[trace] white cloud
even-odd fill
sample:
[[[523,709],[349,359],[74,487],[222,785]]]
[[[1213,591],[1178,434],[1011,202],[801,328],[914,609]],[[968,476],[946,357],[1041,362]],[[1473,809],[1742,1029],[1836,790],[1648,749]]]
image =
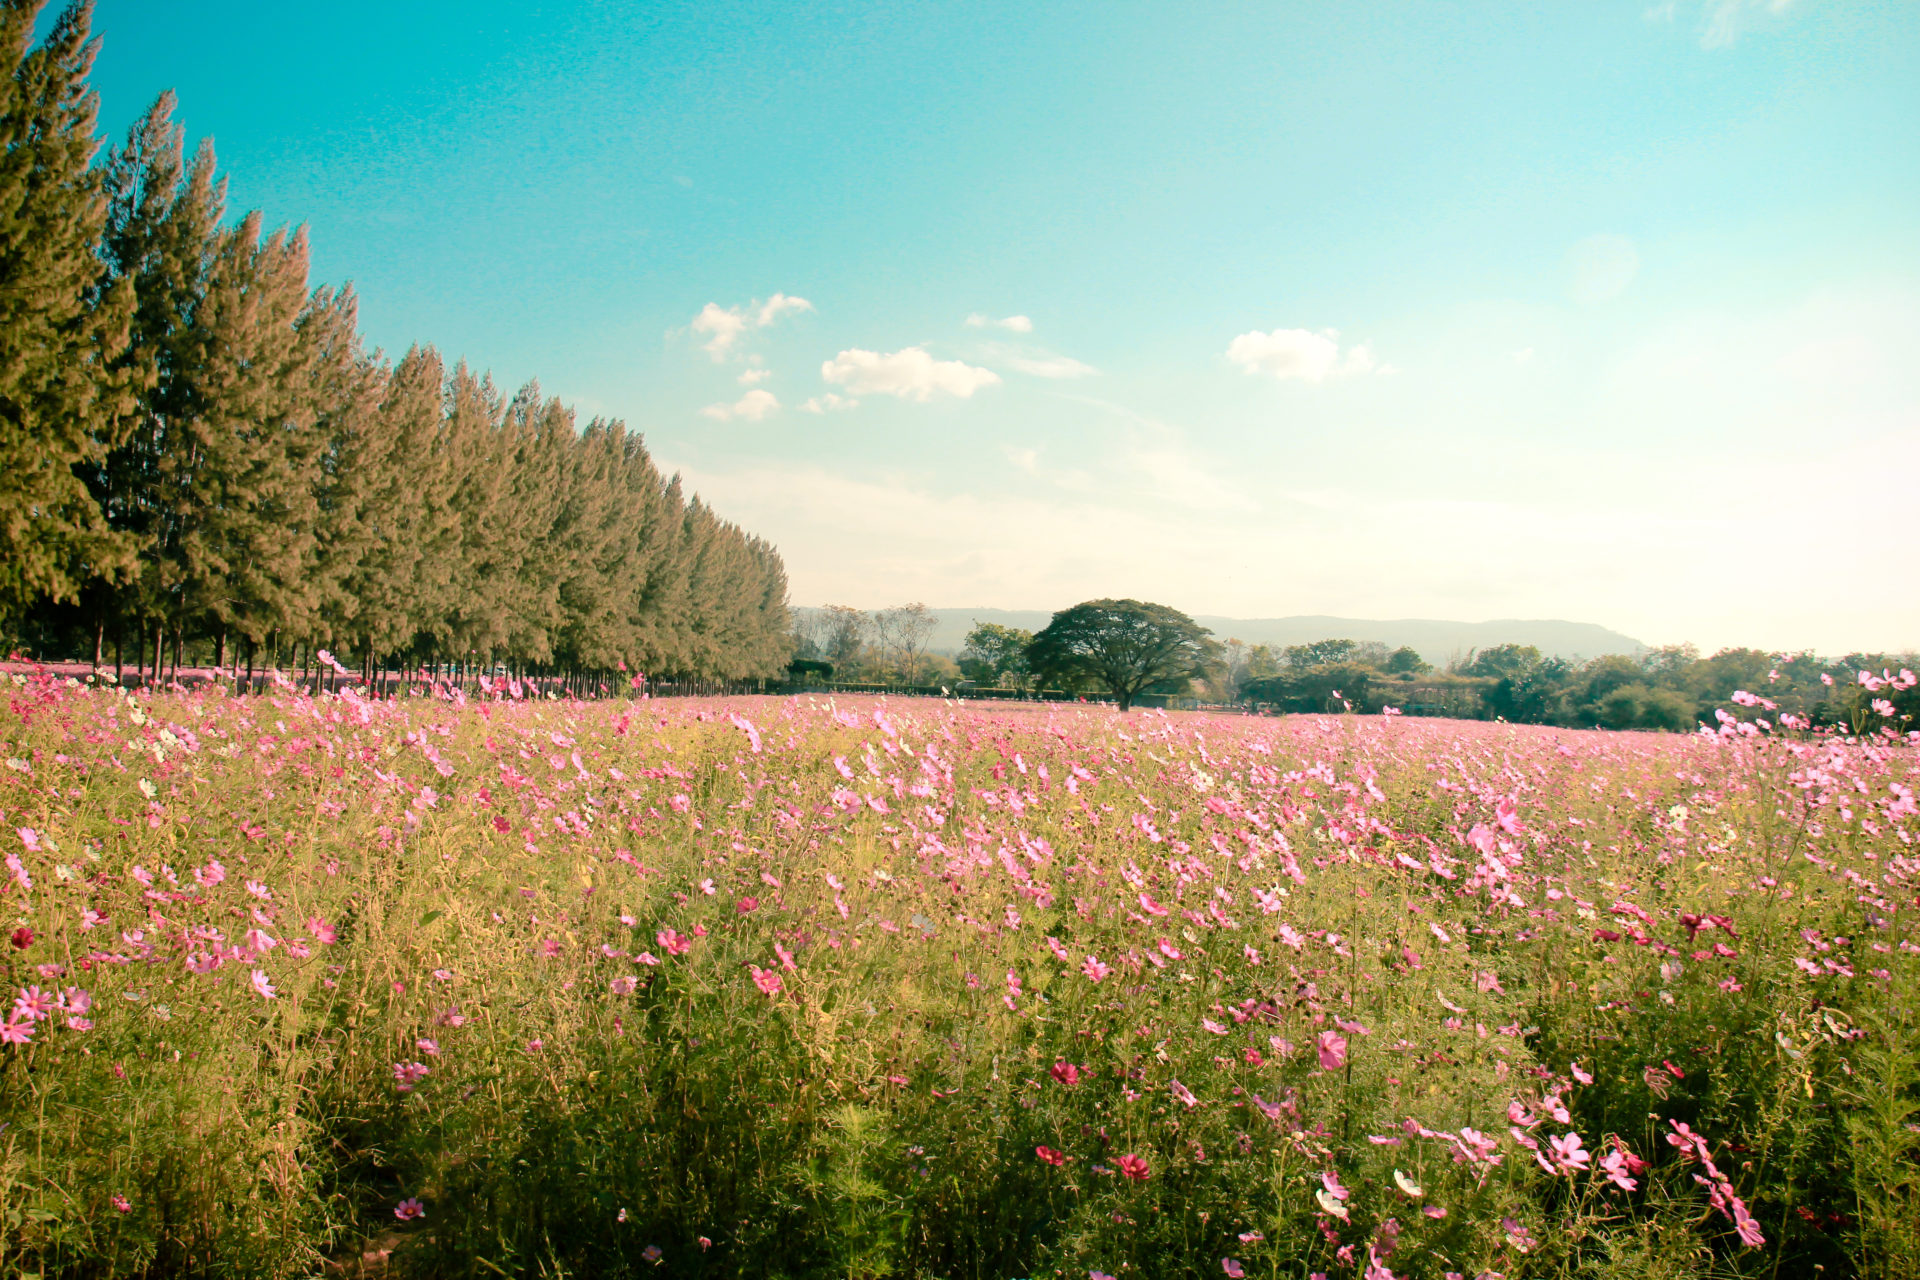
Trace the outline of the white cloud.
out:
[[[746,305],[723,308],[709,301],[689,326],[694,333],[709,335],[709,340],[701,345],[717,363],[732,354],[739,339],[749,330],[768,327],[784,315],[815,310],[805,298],[775,292],[766,302],[756,299]]]
[[[1302,329],[1277,329],[1271,332],[1251,331],[1234,338],[1225,352],[1227,360],[1240,365],[1247,374],[1268,374],[1280,379],[1297,378],[1312,382],[1375,371],[1375,361],[1368,344],[1362,343],[1341,353],[1336,329],[1314,332]]]
[[[767,327],[786,314],[814,311],[813,306],[805,299],[776,292],[763,304],[759,305],[756,317],[756,327]]]
[[[1002,382],[994,372],[957,361],[936,360],[921,347],[908,347],[896,352],[884,354],[858,348],[845,350],[822,364],[822,377],[827,383],[842,386],[854,394],[885,394],[926,403],[939,393],[968,399],[978,389]]]
[[[772,375],[772,371],[762,368],[750,368],[745,370],[738,376],[737,381],[741,386],[754,386],[769,379]]]
[[[1781,16],[1793,5],[1793,0],[1701,0],[1698,31],[1701,48],[1708,49],[1725,47],[1734,43],[1742,33],[1767,19]],[[1680,7],[1679,0],[1662,0],[1643,11],[1648,21],[1673,23]]]
[[[722,422],[737,419],[760,421],[779,408],[779,402],[773,394],[763,389],[755,389],[747,392],[737,401],[731,404],[723,402],[709,405],[700,410],[703,416]]]
[[[843,397],[831,392],[819,396],[810,398],[799,407],[802,411],[815,414],[821,414],[834,411],[849,410],[858,407],[859,403],[858,399]]]
[[[981,313],[973,313],[968,316],[965,323],[970,327],[980,328],[995,327],[1019,333],[1031,333],[1034,326],[1030,318],[1023,314],[996,319]]]
[[[1069,357],[1051,354],[1037,357],[1027,356],[1007,356],[1007,364],[1015,370],[1033,376],[1052,379],[1070,379],[1096,374],[1098,370],[1091,366]]]
[[[1030,475],[1038,475],[1038,451],[1027,447],[1003,446],[1003,453],[1016,468]]]
[[[691,323],[692,331],[698,334],[709,334],[712,338],[702,346],[717,360],[723,359],[748,323],[738,308],[723,309],[710,301]]]

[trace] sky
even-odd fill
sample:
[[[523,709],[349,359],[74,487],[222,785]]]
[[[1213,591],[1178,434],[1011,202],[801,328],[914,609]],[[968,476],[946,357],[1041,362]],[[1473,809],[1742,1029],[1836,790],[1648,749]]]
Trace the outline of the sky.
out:
[[[169,87],[190,138],[214,138],[233,211],[309,228],[315,283],[353,283],[367,340],[395,357],[416,341],[627,424],[724,515],[780,547],[795,603],[1056,609],[1099,595],[1153,599],[1199,615],[1590,620],[1653,643],[1848,651],[1920,648],[1920,524],[1920,6],[1905,0],[1595,0],[1591,3],[812,3],[407,3],[97,0],[102,133],[113,142]]]

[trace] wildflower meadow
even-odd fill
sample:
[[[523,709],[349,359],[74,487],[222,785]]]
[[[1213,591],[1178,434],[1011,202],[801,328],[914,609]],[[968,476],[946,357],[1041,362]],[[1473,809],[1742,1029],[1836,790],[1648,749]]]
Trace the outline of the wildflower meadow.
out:
[[[126,691],[39,671],[8,677],[0,733],[9,1010],[0,1029],[0,1271],[44,1276],[215,1275],[950,1277],[1888,1277],[1920,1275],[1920,863],[1915,742],[1895,728],[1817,733],[1741,690],[1742,718],[1687,736],[1352,715],[1269,718],[917,699],[521,700],[420,684],[404,695]]]

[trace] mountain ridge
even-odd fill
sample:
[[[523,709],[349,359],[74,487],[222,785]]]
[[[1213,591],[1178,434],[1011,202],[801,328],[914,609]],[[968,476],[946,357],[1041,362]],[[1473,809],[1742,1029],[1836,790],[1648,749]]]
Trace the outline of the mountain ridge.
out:
[[[1638,655],[1650,649],[1645,643],[1599,624],[1553,619],[1498,619],[1476,622],[1429,619],[1356,619],[1325,615],[1299,615],[1273,618],[1238,619],[1217,615],[1190,615],[1222,641],[1235,637],[1250,645],[1263,644],[1279,647],[1331,638],[1344,638],[1413,647],[1428,662],[1441,666],[1457,655],[1503,643],[1532,644],[1548,656],[1588,659],[1606,654]],[[936,652],[957,653],[973,624],[990,622],[1037,631],[1051,620],[1052,611],[975,608],[942,608],[931,610],[939,620],[928,647]]]

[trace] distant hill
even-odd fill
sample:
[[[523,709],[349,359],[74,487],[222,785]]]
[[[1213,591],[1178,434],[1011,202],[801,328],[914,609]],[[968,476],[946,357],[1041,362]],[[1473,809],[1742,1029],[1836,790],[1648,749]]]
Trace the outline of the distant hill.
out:
[[[1367,620],[1323,616],[1247,619],[1195,615],[1195,620],[1223,641],[1231,638],[1278,647],[1331,638],[1380,641],[1392,646],[1410,645],[1432,664],[1443,665],[1456,654],[1504,643],[1534,644],[1544,655],[1585,659],[1607,654],[1637,655],[1649,649],[1643,642],[1596,624],[1553,620],[1498,620],[1473,623],[1423,619]],[[949,608],[933,610],[940,622],[928,647],[950,654],[957,652],[975,622],[990,622],[1037,631],[1052,618],[1049,611]]]

